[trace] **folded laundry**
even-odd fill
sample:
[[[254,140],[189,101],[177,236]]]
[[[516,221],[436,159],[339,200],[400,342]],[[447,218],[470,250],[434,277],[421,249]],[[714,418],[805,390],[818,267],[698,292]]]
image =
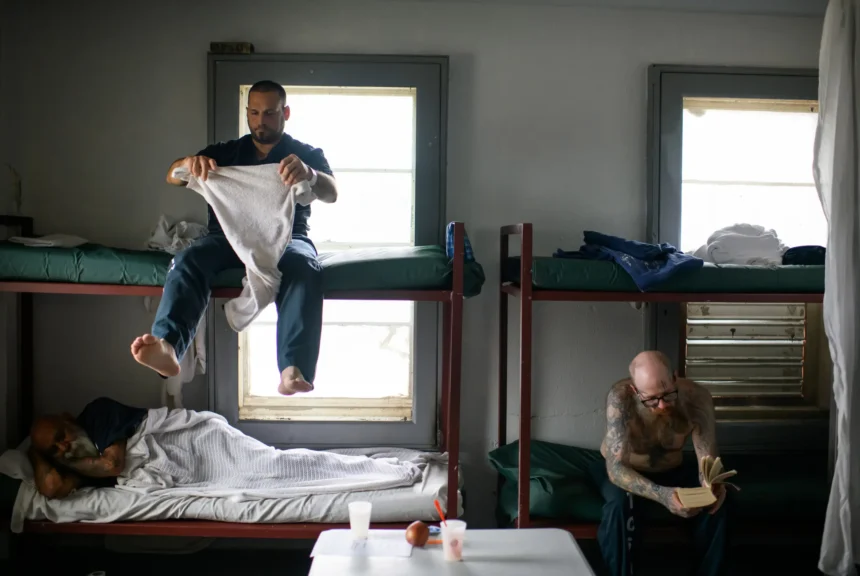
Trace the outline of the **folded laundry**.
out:
[[[658,245],[629,240],[592,231],[585,231],[583,235],[584,243],[577,252],[558,250],[553,255],[559,258],[577,258],[595,260],[610,260],[615,262],[627,272],[640,290],[645,291],[665,281],[680,271],[701,268],[704,263],[702,259],[683,253],[671,244],[663,243]]]
[[[179,221],[171,224],[167,217],[162,214],[146,243],[146,249],[166,252],[174,255],[188,247],[196,240],[207,235],[208,231],[206,226],[195,222]]]
[[[716,264],[728,264],[770,266],[782,264],[783,255],[787,248],[780,239],[775,231],[759,225],[743,223],[729,226],[720,229],[711,234],[706,243],[697,250],[694,254],[705,261]]]
[[[38,237],[10,237],[8,241],[34,247],[58,247],[73,248],[88,243],[86,239],[74,235],[64,234],[50,234]]]

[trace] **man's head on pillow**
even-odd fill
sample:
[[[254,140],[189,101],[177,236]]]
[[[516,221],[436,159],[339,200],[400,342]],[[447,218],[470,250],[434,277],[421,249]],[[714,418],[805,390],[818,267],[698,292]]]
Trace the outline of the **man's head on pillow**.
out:
[[[95,445],[82,428],[76,423],[74,418],[67,414],[42,416],[36,420],[31,429],[31,441],[33,448],[47,458],[57,461],[72,460],[88,457],[98,457],[99,453]]]

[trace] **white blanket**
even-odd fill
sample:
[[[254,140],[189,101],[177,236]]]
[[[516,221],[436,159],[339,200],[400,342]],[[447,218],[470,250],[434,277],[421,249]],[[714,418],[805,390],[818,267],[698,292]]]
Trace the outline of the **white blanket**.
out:
[[[242,294],[225,305],[225,313],[231,328],[238,332],[244,330],[277,295],[281,276],[278,263],[291,238],[295,204],[309,205],[315,197],[307,181],[287,188],[279,174],[277,163],[258,166],[219,167],[214,171],[210,171],[205,181],[195,177],[185,168],[176,168],[173,173],[174,177],[188,182],[188,188],[202,195],[213,210],[230,244],[247,269]]]
[[[118,479],[119,488],[143,494],[159,494],[230,497],[235,501],[258,498],[276,498],[301,495],[390,488],[412,484],[420,478],[422,472],[415,464],[394,459],[374,459],[301,449],[280,450],[266,445],[230,426],[224,417],[214,413],[161,408],[150,410],[142,425],[128,443],[125,469]]]
[[[423,470],[421,480],[409,486],[380,490],[305,495],[283,498],[260,499],[237,502],[231,498],[170,495],[170,491],[156,495],[141,494],[121,488],[80,488],[64,499],[48,499],[37,492],[32,480],[32,469],[25,455],[26,447],[8,450],[0,456],[0,473],[22,480],[11,520],[11,531],[20,534],[25,520],[44,520],[60,523],[73,522],[98,523],[169,520],[179,519],[250,523],[348,523],[348,502],[360,500],[372,502],[372,522],[401,522],[437,519],[433,501],[438,499],[445,510],[449,509],[447,501],[447,454],[432,453],[393,448],[340,449],[332,453],[376,459],[395,459],[400,462],[410,462]],[[458,499],[458,516],[464,512]]]
[[[708,239],[706,244],[701,247],[693,254],[706,262],[717,264],[728,264],[772,266],[781,264],[783,255],[787,248],[781,241],[774,230],[767,230],[763,226],[750,224],[736,224],[715,231]]]

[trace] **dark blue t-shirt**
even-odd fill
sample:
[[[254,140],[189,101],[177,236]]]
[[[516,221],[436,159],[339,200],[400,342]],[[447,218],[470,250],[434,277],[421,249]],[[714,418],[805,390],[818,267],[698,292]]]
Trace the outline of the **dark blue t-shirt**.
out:
[[[318,172],[332,175],[332,171],[321,149],[313,147],[294,139],[290,135],[284,134],[278,144],[274,146],[266,157],[261,159],[257,157],[257,151],[250,134],[237,139],[210,145],[197,154],[214,159],[218,166],[246,166],[270,164],[276,164],[293,153],[306,164]],[[297,204],[294,216],[292,234],[297,235],[307,236],[309,231],[308,219],[311,212],[311,207]],[[209,232],[223,234],[221,226],[211,207],[207,205],[208,211],[208,224]]]
[[[103,397],[90,402],[76,419],[77,423],[83,428],[100,453],[117,441],[126,440],[135,434],[136,430],[148,412],[146,409],[130,407],[108,398]]]

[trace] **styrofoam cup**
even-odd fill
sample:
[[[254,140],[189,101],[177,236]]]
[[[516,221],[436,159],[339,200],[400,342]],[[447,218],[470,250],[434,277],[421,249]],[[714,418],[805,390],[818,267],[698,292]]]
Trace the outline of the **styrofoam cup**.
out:
[[[461,520],[447,520],[447,522],[441,524],[442,542],[444,559],[447,561],[462,561],[463,557],[463,547],[467,523]]]
[[[364,539],[368,538],[372,506],[371,502],[361,501],[348,503],[350,526],[354,539]]]

